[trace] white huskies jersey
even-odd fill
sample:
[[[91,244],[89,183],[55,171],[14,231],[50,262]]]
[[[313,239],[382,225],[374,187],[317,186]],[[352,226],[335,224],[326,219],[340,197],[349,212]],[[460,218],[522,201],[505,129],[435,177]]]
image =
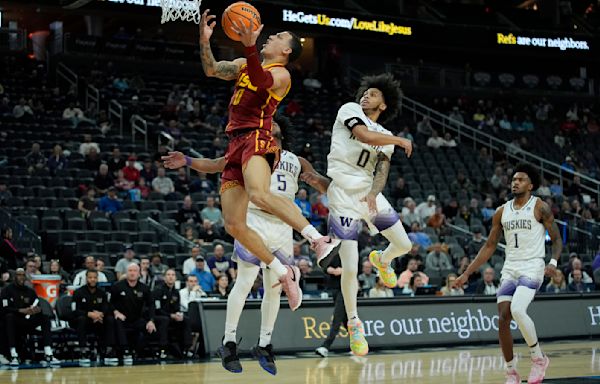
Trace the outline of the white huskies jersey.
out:
[[[506,245],[506,261],[523,261],[538,258],[545,258],[545,226],[535,218],[535,208],[538,198],[532,195],[529,200],[521,209],[516,210],[513,205],[515,200],[511,200],[505,203],[501,220],[503,228]]]
[[[279,162],[271,177],[270,191],[273,193],[294,201],[296,193],[298,192],[298,181],[301,171],[301,165],[297,156],[291,152],[282,150]],[[260,209],[251,202],[249,204],[249,208],[254,209]]]
[[[355,190],[365,190],[371,188],[378,155],[382,151],[390,160],[394,150],[394,145],[379,147],[371,146],[363,143],[354,137],[351,128],[358,124],[365,124],[370,131],[393,135],[379,124],[370,120],[364,113],[359,104],[352,102],[344,105],[339,109],[333,128],[330,152],[328,156],[328,168],[327,175],[337,184],[343,188]]]

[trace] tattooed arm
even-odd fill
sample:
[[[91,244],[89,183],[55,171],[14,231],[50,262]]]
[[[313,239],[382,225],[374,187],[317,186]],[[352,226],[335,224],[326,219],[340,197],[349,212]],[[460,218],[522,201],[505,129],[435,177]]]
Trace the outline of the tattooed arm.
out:
[[[552,259],[558,263],[562,250],[562,241],[557,223],[555,222],[553,214],[548,204],[538,199],[536,206],[536,217],[544,226],[548,232],[552,242]],[[548,264],[546,268],[546,275],[553,276],[556,270],[556,265],[552,264]]]
[[[386,185],[389,173],[390,167],[390,159],[384,154],[380,152],[378,155],[378,159],[375,170],[375,174],[371,190],[362,200],[368,203],[369,208],[369,212],[373,214],[377,213],[376,198],[378,194],[382,192]]]
[[[200,54],[203,69],[206,76],[211,77],[216,77],[225,80],[233,80],[237,78],[241,66],[246,62],[246,58],[239,58],[232,61],[216,61],[212,53],[210,45],[210,38],[213,32],[216,22],[213,20],[216,16],[208,14],[209,10],[207,8],[202,15],[199,27],[200,37],[199,36]]]

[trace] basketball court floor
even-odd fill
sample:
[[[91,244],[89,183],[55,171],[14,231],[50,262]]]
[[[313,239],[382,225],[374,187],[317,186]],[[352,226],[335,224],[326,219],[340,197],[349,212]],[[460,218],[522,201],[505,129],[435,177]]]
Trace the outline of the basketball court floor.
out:
[[[232,374],[225,371],[216,359],[207,362],[183,364],[139,365],[128,367],[109,367],[42,369],[0,370],[0,383],[117,384],[194,384],[233,383],[256,384],[268,383],[297,384],[405,383],[434,384],[503,383],[503,360],[497,346],[483,347],[463,347],[402,351],[378,351],[362,359],[343,354],[335,354],[324,360],[309,353],[292,356],[281,356],[278,360],[278,376],[272,376],[262,370],[256,361],[246,359],[242,361],[244,372],[240,374]],[[600,342],[596,341],[543,343],[543,348],[552,361],[545,382],[562,384],[577,383],[587,384],[600,383]],[[518,364],[518,369],[525,383],[530,366],[527,348],[517,347],[516,352],[521,359]]]

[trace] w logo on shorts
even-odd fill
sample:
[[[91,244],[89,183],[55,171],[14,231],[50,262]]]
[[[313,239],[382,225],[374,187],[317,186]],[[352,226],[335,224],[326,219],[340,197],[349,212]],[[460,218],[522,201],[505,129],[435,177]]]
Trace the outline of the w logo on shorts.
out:
[[[342,226],[345,227],[350,227],[352,223],[353,219],[352,218],[344,217],[340,217],[340,221]]]

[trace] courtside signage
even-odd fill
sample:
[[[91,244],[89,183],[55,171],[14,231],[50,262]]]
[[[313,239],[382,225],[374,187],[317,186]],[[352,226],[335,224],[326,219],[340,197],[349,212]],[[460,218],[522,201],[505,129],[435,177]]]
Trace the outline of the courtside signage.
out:
[[[388,22],[381,20],[361,20],[355,17],[348,17],[344,18],[338,17],[331,17],[325,14],[314,14],[284,9],[282,15],[282,21],[287,22],[314,25],[318,25],[335,28],[340,28],[350,30],[378,32],[387,34],[391,36],[399,35],[410,36],[414,33],[411,27],[398,25],[392,22]]]
[[[588,41],[584,40],[575,40],[569,37],[550,38],[542,37],[531,37],[515,35],[511,33],[508,34],[498,33],[496,35],[496,43],[499,45],[509,45],[529,47],[548,48],[560,49],[561,51],[572,50],[590,50]]]

